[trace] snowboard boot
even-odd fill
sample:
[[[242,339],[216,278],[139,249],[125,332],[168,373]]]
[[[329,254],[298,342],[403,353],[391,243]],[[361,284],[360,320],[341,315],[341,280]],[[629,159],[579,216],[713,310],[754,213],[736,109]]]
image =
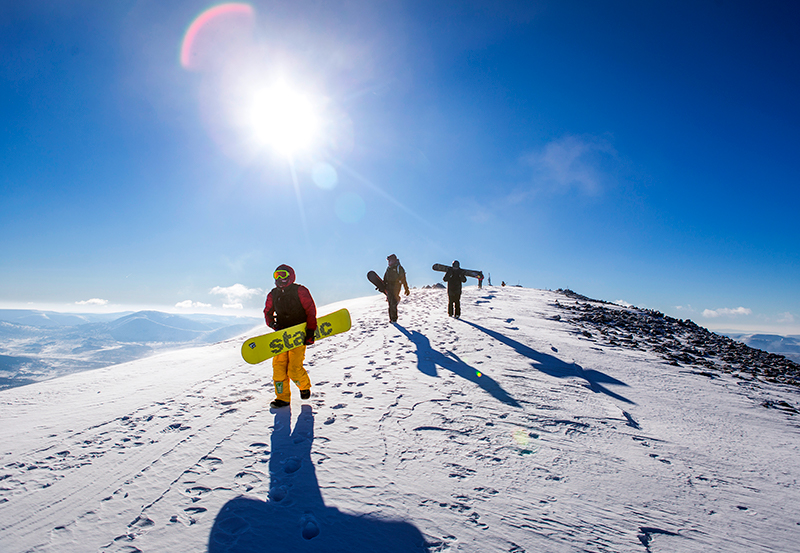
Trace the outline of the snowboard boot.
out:
[[[273,408],[278,408],[285,407],[290,405],[290,403],[279,399],[275,399],[270,403],[270,407]]]
[[[304,400],[306,400],[310,398],[311,394],[310,389],[305,389],[307,390],[300,390],[300,398]]]

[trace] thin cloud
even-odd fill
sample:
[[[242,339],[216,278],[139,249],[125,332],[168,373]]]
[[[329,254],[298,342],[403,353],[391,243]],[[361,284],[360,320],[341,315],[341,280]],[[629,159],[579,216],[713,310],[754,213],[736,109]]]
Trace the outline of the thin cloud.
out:
[[[515,185],[491,184],[492,189],[506,191],[487,198],[460,198],[457,204],[456,214],[478,224],[483,224],[501,217],[506,217],[509,209],[542,194],[562,194],[574,191],[589,196],[597,196],[610,186],[615,174],[619,174],[623,164],[610,141],[601,137],[569,135],[547,143],[541,148],[523,155],[519,158],[523,173],[522,181]]]
[[[224,297],[223,307],[227,309],[242,309],[245,302],[251,298],[261,296],[264,292],[259,288],[249,288],[238,283],[228,287],[222,287],[216,286],[209,292],[214,295],[219,295]]]
[[[539,151],[528,154],[522,158],[523,163],[532,167],[534,188],[554,192],[567,192],[575,189],[589,195],[598,195],[607,184],[610,164],[615,163],[618,154],[608,140],[602,138],[587,136],[583,137],[567,136],[547,144]]]
[[[200,308],[205,308],[212,307],[211,304],[207,304],[200,302],[194,302],[191,300],[185,300],[177,303],[174,307],[183,309]]]
[[[752,314],[752,310],[748,308],[743,307],[739,307],[734,309],[726,308],[722,308],[714,310],[706,309],[702,312],[703,317],[710,318],[716,318],[726,316],[733,316],[748,315]]]
[[[84,305],[105,306],[110,302],[108,300],[97,298],[93,298],[88,300],[74,302],[78,305]]]
[[[794,323],[795,319],[794,315],[789,312],[785,312],[785,313],[779,315],[778,321],[776,322],[783,323]]]

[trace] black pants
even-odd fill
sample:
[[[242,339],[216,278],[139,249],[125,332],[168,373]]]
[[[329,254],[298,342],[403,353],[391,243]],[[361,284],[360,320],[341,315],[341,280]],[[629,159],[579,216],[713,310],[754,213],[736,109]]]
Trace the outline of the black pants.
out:
[[[387,297],[389,316],[391,322],[396,322],[398,318],[398,314],[397,307],[400,300],[400,295],[399,290],[396,292],[387,289]]]
[[[461,311],[460,304],[460,298],[461,294],[459,292],[458,295],[448,294],[448,315],[456,318],[460,318]]]

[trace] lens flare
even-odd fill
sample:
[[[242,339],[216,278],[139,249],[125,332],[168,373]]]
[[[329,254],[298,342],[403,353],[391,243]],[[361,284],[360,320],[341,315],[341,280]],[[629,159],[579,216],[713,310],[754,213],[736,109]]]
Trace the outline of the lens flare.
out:
[[[319,163],[315,163],[312,169],[312,178],[317,186],[323,189],[333,189],[338,182],[338,175],[335,169],[328,163],[321,162]]]
[[[513,441],[517,447],[519,455],[532,455],[538,452],[539,446],[535,440],[540,436],[536,433],[523,428],[516,428],[512,434]]]
[[[241,3],[224,3],[208,9],[195,18],[188,28],[181,43],[180,56],[180,63],[185,69],[195,71],[207,68],[209,64],[215,61],[224,59],[230,49],[242,41],[248,38],[254,22],[254,10],[249,4]]]

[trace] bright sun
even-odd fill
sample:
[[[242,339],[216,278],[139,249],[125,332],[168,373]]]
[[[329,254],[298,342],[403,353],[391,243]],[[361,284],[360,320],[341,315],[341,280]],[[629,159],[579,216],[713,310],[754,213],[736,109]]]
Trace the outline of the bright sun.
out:
[[[285,155],[290,156],[300,151],[310,148],[318,137],[320,130],[319,118],[312,104],[308,98],[284,84],[280,84],[268,89],[263,90],[256,95],[251,113],[251,122],[258,141],[275,149]]]

